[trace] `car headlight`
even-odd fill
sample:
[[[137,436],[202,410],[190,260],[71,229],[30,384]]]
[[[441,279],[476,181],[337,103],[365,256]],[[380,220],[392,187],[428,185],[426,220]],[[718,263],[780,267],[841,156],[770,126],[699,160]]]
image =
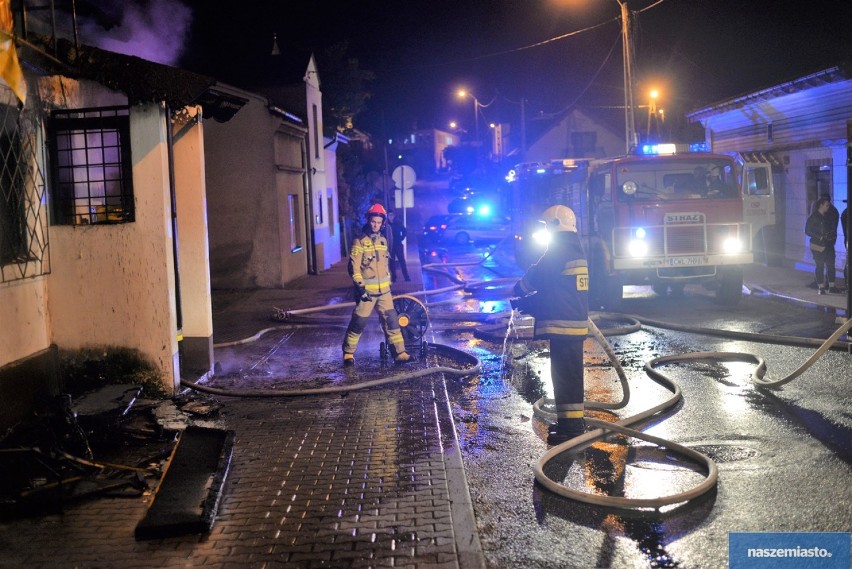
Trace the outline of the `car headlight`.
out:
[[[734,237],[728,237],[724,239],[722,246],[723,253],[737,253],[743,251],[743,245],[742,241],[738,238]]]

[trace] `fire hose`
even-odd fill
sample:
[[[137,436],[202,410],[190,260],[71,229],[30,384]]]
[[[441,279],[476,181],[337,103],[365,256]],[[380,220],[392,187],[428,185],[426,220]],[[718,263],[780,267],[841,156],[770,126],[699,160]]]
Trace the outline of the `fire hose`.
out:
[[[640,413],[612,423],[587,417],[585,421],[596,429],[551,448],[538,460],[534,468],[536,480],[553,493],[579,501],[596,505],[620,508],[656,508],[688,501],[696,498],[714,488],[718,478],[718,469],[715,463],[706,455],[677,443],[649,435],[629,427],[673,407],[681,400],[682,394],[679,386],[656,368],[667,363],[704,360],[749,362],[756,365],[750,380],[760,387],[776,388],[797,378],[816,362],[825,352],[833,347],[838,339],[852,329],[852,320],[847,320],[797,369],[785,377],[774,379],[765,378],[767,368],[764,359],[751,354],[735,352],[696,352],[659,357],[646,362],[644,369],[648,376],[671,391],[672,395],[661,403]],[[613,432],[619,433],[655,444],[686,456],[704,466],[706,473],[704,481],[688,490],[666,496],[647,499],[617,497],[591,494],[570,488],[548,477],[544,467],[558,455],[582,447]],[[609,409],[624,407],[629,399],[628,385],[620,365],[606,339],[591,319],[590,328],[592,335],[604,348],[620,378],[623,392],[622,402],[615,404],[590,401],[585,402],[586,408]],[[555,415],[546,411],[542,407],[553,400],[540,399],[534,406],[534,412],[553,421]]]
[[[554,493],[575,500],[595,505],[626,509],[643,508],[659,508],[692,500],[715,488],[718,480],[718,468],[711,458],[686,446],[644,433],[631,427],[673,407],[683,398],[680,386],[655,368],[669,363],[703,360],[748,362],[756,365],[750,380],[762,389],[779,387],[800,376],[829,349],[842,348],[844,344],[837,341],[852,328],[852,320],[848,320],[826,340],[818,343],[818,348],[800,367],[787,376],[777,379],[766,379],[767,366],[763,359],[752,354],[735,352],[696,352],[655,358],[645,363],[644,370],[650,378],[672,393],[666,400],[640,413],[612,422],[587,417],[586,422],[594,429],[551,448],[541,456],[534,467],[535,478],[544,487]],[[690,459],[703,466],[706,475],[702,482],[685,491],[654,498],[631,498],[591,494],[570,488],[548,477],[544,470],[547,464],[561,454],[584,447],[612,433],[618,433],[666,448]],[[466,377],[479,373],[481,368],[479,360],[463,351],[445,345],[429,343],[429,347],[469,363],[470,367],[462,369],[444,366],[421,369],[358,384],[300,390],[223,390],[183,380],[181,385],[204,392],[219,395],[253,397],[290,397],[339,393],[370,388],[437,373]],[[784,336],[779,337],[687,327],[620,314],[598,313],[599,317],[631,321],[630,327],[620,330],[609,330],[611,334],[632,332],[640,328],[642,324],[690,332],[727,336],[756,341],[806,345],[812,346],[819,341]],[[586,401],[585,406],[592,409],[617,410],[627,406],[630,396],[627,378],[616,354],[597,325],[589,319],[590,334],[602,347],[619,378],[623,397],[619,402]],[[411,297],[434,295],[461,289],[468,294],[481,286],[495,286],[511,279],[470,283],[448,273],[442,265],[423,265],[424,270],[432,270],[450,279],[456,284],[441,289],[411,293]],[[344,303],[277,312],[275,319],[285,320],[304,315],[352,306],[356,303]],[[542,398],[533,405],[534,415],[553,422],[555,414],[544,409],[552,400]],[[279,326],[263,330],[251,338],[216,346],[221,347],[250,342]],[[489,315],[491,320],[506,316],[502,313]]]

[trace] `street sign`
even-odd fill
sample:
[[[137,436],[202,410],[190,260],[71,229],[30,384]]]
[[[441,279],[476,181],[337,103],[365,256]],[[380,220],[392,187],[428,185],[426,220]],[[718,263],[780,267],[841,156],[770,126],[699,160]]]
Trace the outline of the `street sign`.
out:
[[[402,208],[409,208],[413,207],[414,203],[413,189],[410,188],[405,190],[395,189],[394,200],[395,204],[395,208],[399,209]]]
[[[397,167],[396,167],[392,173],[392,178],[397,187],[406,190],[411,189],[416,181],[416,174],[413,168],[407,165],[402,165]]]

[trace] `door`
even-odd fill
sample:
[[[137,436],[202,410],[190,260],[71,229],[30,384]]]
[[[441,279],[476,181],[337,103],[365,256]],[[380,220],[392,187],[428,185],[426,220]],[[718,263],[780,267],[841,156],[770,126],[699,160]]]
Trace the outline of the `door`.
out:
[[[745,162],[743,168],[743,195],[744,221],[752,225],[752,239],[756,240],[762,229],[776,223],[776,213],[775,196],[771,168],[769,163]]]

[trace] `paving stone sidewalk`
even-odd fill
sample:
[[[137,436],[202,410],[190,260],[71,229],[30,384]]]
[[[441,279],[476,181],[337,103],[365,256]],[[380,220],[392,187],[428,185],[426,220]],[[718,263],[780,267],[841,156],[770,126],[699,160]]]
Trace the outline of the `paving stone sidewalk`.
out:
[[[144,517],[148,499],[102,497],[67,504],[63,512],[0,521],[0,567],[114,568],[153,567],[336,567],[483,568],[484,564],[443,378],[438,374],[339,395],[295,397],[217,397],[223,408],[215,423],[236,432],[232,462],[211,533],[138,541],[133,537],[136,524]],[[350,283],[343,263],[319,275],[308,276],[287,289],[272,291],[226,291],[214,296],[214,342],[238,340],[277,324],[269,317],[273,304],[287,302],[293,309],[349,300]],[[420,266],[410,262],[412,282],[397,283],[395,294],[421,290]],[[309,356],[318,360],[340,356],[337,347],[324,346]],[[318,341],[328,343],[329,331],[318,333]]]

